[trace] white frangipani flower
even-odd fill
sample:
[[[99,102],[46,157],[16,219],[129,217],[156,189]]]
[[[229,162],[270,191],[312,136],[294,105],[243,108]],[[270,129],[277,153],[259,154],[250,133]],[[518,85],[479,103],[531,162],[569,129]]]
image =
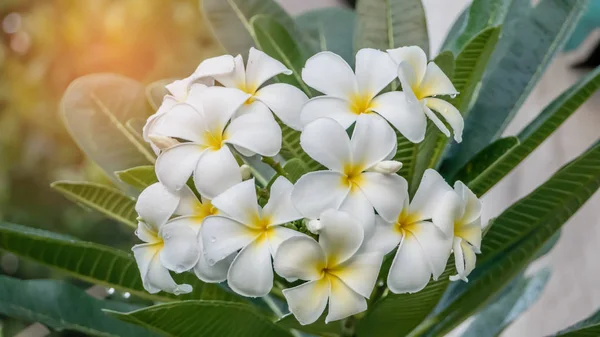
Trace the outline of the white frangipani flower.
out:
[[[155,120],[178,103],[188,102],[193,104],[194,93],[214,84],[213,76],[217,75],[221,75],[233,72],[234,68],[234,58],[230,55],[223,55],[202,61],[193,74],[186,78],[181,80],[177,80],[165,86],[169,93],[163,97],[163,101],[157,112],[149,117],[143,129],[143,137],[145,141],[150,143],[157,154],[163,149],[176,144],[173,141],[169,142],[160,138],[156,140],[152,138],[152,130]]]
[[[318,242],[307,236],[290,238],[281,244],[275,256],[274,263],[275,271],[284,278],[310,281],[294,288],[282,290],[290,309],[299,322],[304,325],[313,323],[320,317],[329,302],[329,308],[326,323],[344,318],[361,312],[367,309],[367,303],[365,299],[369,297],[375,284],[381,266],[383,255],[379,252],[366,253],[359,250],[364,238],[362,227],[349,213],[329,209],[320,216],[323,227],[320,232]]]
[[[145,243],[135,245],[132,250],[140,271],[144,287],[149,293],[156,293],[162,290],[168,292],[176,294],[188,293],[192,291],[191,285],[186,284],[176,285],[168,270],[179,273],[189,270],[198,262],[199,254],[195,233],[190,227],[169,220],[178,207],[179,197],[171,193],[159,182],[146,188],[140,195],[136,204],[136,210],[140,217],[136,234]]]
[[[388,275],[387,284],[390,290],[395,293],[413,293],[421,290],[426,286],[433,274],[434,281],[441,275],[444,270],[452,249],[452,221],[439,221],[440,214],[446,214],[441,206],[449,196],[448,192],[454,193],[452,189],[435,170],[428,169],[425,173],[413,200],[409,202],[407,188],[402,189],[404,203],[399,203],[402,207],[393,221],[388,221],[377,215],[374,235],[365,243],[364,251],[379,251],[386,254],[399,247]]]
[[[480,253],[482,237],[481,212],[482,208],[482,203],[477,197],[464,183],[457,181],[454,186],[455,193],[449,193],[449,197],[444,200],[438,219],[433,219],[441,223],[448,222],[442,226],[449,227],[453,226],[454,230],[453,249],[457,274],[449,277],[452,281],[461,280],[468,282],[467,277],[475,267],[476,261],[476,254]]]
[[[209,216],[205,219],[201,229],[205,257],[209,264],[215,264],[240,250],[229,268],[227,278],[229,287],[241,295],[252,297],[259,297],[267,295],[273,287],[273,281],[272,258],[281,243],[291,237],[305,235],[294,230],[286,228],[280,225],[299,219],[302,217],[292,205],[290,196],[293,185],[285,178],[279,176],[273,184],[270,191],[270,199],[263,209],[258,205],[254,179],[247,180],[232,187],[212,200],[213,205],[224,215]]]
[[[387,51],[391,57],[398,65],[398,77],[402,85],[402,92],[397,92],[393,95],[403,100],[402,104],[405,115],[401,122],[411,125],[417,125],[421,126],[418,130],[420,136],[425,134],[425,116],[431,119],[434,124],[449,138],[450,132],[443,122],[438,118],[434,111],[440,114],[452,128],[454,132],[454,137],[457,142],[461,142],[464,125],[464,121],[459,111],[450,103],[434,96],[445,95],[456,96],[458,93],[450,80],[434,62],[428,62],[425,52],[419,46],[410,46],[393,49]],[[391,119],[392,124],[396,125]],[[417,136],[417,130],[414,135]]]
[[[272,111],[281,121],[293,129],[300,130],[301,126],[300,119],[300,110],[302,106],[308,99],[307,95],[299,89],[294,86],[283,83],[278,83],[261,86],[268,80],[280,74],[291,75],[292,71],[286,68],[282,63],[263,52],[252,47],[249,52],[247,64],[245,68],[241,54],[235,57],[235,68],[233,72],[214,76],[214,78],[224,86],[230,88],[235,88],[250,95],[244,105],[240,109],[237,114],[242,115],[252,111],[268,109]]]
[[[319,171],[306,174],[298,180],[292,193],[292,200],[296,208],[307,218],[314,219],[327,209],[340,209],[354,215],[365,228],[368,237],[374,225],[374,208],[385,219],[392,221],[397,215],[397,205],[402,203],[407,184],[406,180],[393,172],[399,165],[382,173],[382,169],[373,169],[374,167],[389,166],[387,161],[396,153],[396,137],[394,131],[383,118],[375,115],[359,115],[351,139],[347,135],[346,130],[335,120],[328,118],[320,118],[306,125],[301,135],[301,146],[308,155],[329,169],[328,171]]]
[[[280,151],[282,139],[281,129],[269,111],[258,111],[235,118],[229,122],[231,117],[250,95],[235,89],[216,87],[208,87],[200,92],[196,98],[200,104],[191,105],[186,103],[178,104],[158,119],[153,128],[154,132],[162,136],[173,137],[189,141],[172,147],[162,152],[156,162],[156,172],[160,181],[172,190],[179,190],[184,187],[188,179],[193,173],[195,185],[200,194],[211,199],[224,190],[242,181],[242,175],[237,161],[227,144],[235,145],[239,149],[243,149],[265,156],[274,156]]]
[[[327,117],[337,120],[345,129],[354,123],[359,115],[377,113],[386,119],[407,138],[415,143],[423,140],[426,125],[426,121],[423,115],[412,116],[412,112],[407,109],[403,94],[399,92],[391,92],[377,95],[397,77],[397,65],[392,61],[387,53],[375,49],[365,48],[357,51],[355,73],[351,68],[339,55],[329,52],[321,52],[308,59],[302,72],[302,77],[306,84],[326,95],[313,98],[306,103],[302,110],[301,115],[302,123],[306,124],[320,117]]]

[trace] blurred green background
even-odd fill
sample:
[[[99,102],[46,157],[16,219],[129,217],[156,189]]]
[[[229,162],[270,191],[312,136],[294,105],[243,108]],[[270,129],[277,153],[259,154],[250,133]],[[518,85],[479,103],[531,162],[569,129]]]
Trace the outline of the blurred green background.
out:
[[[96,213],[84,210],[48,187],[51,182],[62,179],[100,181],[109,183],[98,169],[88,162],[71,139],[60,118],[58,108],[60,99],[68,84],[77,77],[90,73],[105,72],[119,73],[145,83],[160,79],[188,75],[202,59],[218,54],[220,49],[206,26],[197,0],[146,1],[140,0],[1,0],[0,8],[0,220],[46,229],[113,246],[130,249],[133,233],[125,233],[122,227]],[[50,271],[18,259],[9,253],[0,256],[0,273],[26,279],[50,276]],[[0,319],[0,336],[11,336],[24,327],[23,323]]]

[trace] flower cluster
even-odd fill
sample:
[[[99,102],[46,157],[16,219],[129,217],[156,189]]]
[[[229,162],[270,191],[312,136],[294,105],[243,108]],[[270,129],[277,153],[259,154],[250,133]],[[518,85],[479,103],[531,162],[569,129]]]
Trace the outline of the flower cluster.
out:
[[[135,245],[133,250],[146,290],[152,293],[163,291],[179,294],[191,292],[191,285],[175,283],[169,271],[179,273],[192,270],[203,282],[226,282],[233,291],[243,296],[258,297],[270,294],[276,273],[289,282],[290,288],[282,290],[291,311],[302,325],[315,322],[328,307],[326,323],[365,311],[385,257],[395,251],[386,284],[392,293],[416,293],[441,275],[451,254],[455,255],[456,275],[450,278],[465,280],[474,267],[482,236],[480,200],[462,183],[458,181],[452,189],[435,170],[427,169],[414,196],[409,198],[407,181],[397,173],[403,164],[394,160],[397,152],[397,131],[413,143],[424,139],[428,117],[446,135],[461,140],[464,119],[452,104],[433,96],[458,94],[447,76],[417,47],[405,47],[385,52],[364,48],[357,53],[355,71],[341,58],[332,52],[321,52],[308,59],[301,75],[305,84],[325,95],[310,99],[300,89],[285,83],[267,84],[274,76],[292,74],[282,63],[252,47],[245,65],[241,56],[234,57],[227,55],[205,60],[191,76],[166,86],[169,93],[157,113],[149,118],[142,133],[158,155],[156,171],[159,182],[142,191],[136,206],[139,217],[137,236],[146,243]],[[283,176],[277,176],[267,188],[260,187],[249,175],[244,159],[253,156],[274,157],[281,151],[282,135],[280,123],[301,132],[300,143],[303,150],[325,169],[304,174],[294,185]],[[399,85],[402,91],[388,90]]]

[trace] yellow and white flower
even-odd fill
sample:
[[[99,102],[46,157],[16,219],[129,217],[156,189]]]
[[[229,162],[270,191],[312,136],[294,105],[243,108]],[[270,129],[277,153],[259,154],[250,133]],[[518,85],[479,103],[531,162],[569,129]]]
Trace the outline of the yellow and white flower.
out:
[[[165,86],[169,93],[163,97],[163,101],[157,112],[148,118],[143,129],[143,137],[146,142],[150,143],[152,147],[157,154],[162,150],[176,144],[176,140],[167,139],[157,135],[153,135],[153,126],[157,118],[171,109],[178,103],[182,103],[187,102],[194,105],[194,101],[195,93],[209,86],[214,86],[214,81],[213,76],[234,72],[234,58],[230,55],[223,55],[216,57],[207,59],[201,62],[195,71],[187,78],[175,81]]]
[[[307,218],[314,219],[327,209],[340,209],[354,215],[365,228],[369,236],[374,225],[374,208],[384,218],[391,221],[396,217],[397,204],[402,204],[407,183],[405,179],[395,174],[401,163],[388,161],[396,154],[396,137],[394,132],[384,119],[376,115],[363,115],[358,116],[351,140],[342,125],[330,118],[320,118],[306,125],[301,135],[301,145],[306,153],[329,170],[313,172],[304,175],[297,182],[292,193],[292,200],[296,208]]]
[[[447,227],[453,226],[454,230],[453,249],[457,274],[449,277],[452,281],[459,280],[468,281],[467,277],[475,267],[476,263],[476,254],[480,253],[482,237],[482,230],[481,217],[482,203],[477,197],[464,183],[457,181],[454,186],[455,193],[450,193],[443,204],[438,222],[449,222],[443,225]]]
[[[451,134],[449,130],[433,111],[439,113],[453,129],[455,141],[461,142],[464,125],[464,121],[459,111],[451,104],[434,96],[445,95],[456,96],[458,93],[450,80],[434,62],[428,62],[425,52],[419,46],[410,46],[393,49],[387,51],[390,56],[398,65],[397,74],[402,86],[402,92],[390,93],[397,98],[393,101],[401,102],[404,113],[404,118],[394,121],[388,118],[389,122],[398,127],[397,123],[407,123],[411,125],[419,125],[418,132],[419,139],[425,134],[425,115],[449,138]],[[417,130],[414,135],[417,136]]]
[[[214,76],[215,79],[225,87],[237,89],[249,95],[244,105],[238,110],[237,115],[243,115],[250,112],[270,110],[286,125],[297,130],[301,129],[300,116],[300,108],[308,99],[305,93],[294,86],[284,83],[276,83],[262,86],[265,82],[280,74],[291,75],[292,71],[286,68],[282,63],[259,50],[251,47],[248,57],[248,61],[245,68],[241,54],[235,57],[235,68],[233,72]]]
[[[379,251],[386,254],[398,247],[397,251],[388,275],[387,284],[390,290],[395,293],[413,293],[419,291],[425,287],[432,276],[435,281],[444,270],[452,248],[452,222],[445,219],[441,222],[438,218],[448,214],[442,206],[450,196],[454,193],[452,189],[435,170],[430,169],[425,172],[419,187],[413,199],[409,201],[407,189],[403,189],[403,206],[392,222],[377,216],[374,235],[365,244],[364,251]]]
[[[318,242],[308,236],[292,237],[281,244],[275,256],[274,263],[275,271],[284,278],[305,280],[309,282],[296,287],[282,290],[290,309],[299,322],[304,325],[313,323],[320,317],[329,302],[329,308],[326,323],[344,318],[361,312],[367,309],[366,298],[370,296],[376,281],[381,266],[383,255],[378,252],[365,253],[359,250],[364,240],[364,234],[361,224],[348,213],[334,210],[327,210],[319,217],[324,228],[321,229]]]
[[[187,141],[169,148],[161,153],[156,162],[156,171],[158,179],[169,188],[176,191],[184,187],[189,177],[193,174],[196,188],[201,195],[211,199],[224,190],[242,181],[242,177],[238,163],[228,144],[265,156],[274,156],[280,151],[282,139],[281,129],[273,117],[269,112],[256,112],[238,117],[230,121],[235,111],[248,99],[249,95],[235,89],[216,87],[204,88],[196,97],[198,104],[179,103],[157,120],[153,128],[154,132],[162,136],[178,138]]]
[[[228,270],[227,278],[229,287],[242,296],[257,297],[268,295],[273,285],[273,278],[272,257],[277,251],[280,244],[287,239],[296,236],[304,236],[304,234],[280,225],[299,219],[302,217],[292,205],[290,197],[293,186],[287,179],[279,176],[273,184],[270,191],[270,198],[263,209],[258,204],[254,179],[247,180],[232,187],[213,199],[212,204],[222,213],[219,215],[207,217],[202,225],[201,232],[204,248],[204,255],[209,265],[213,265],[233,254],[237,254]]]
[[[199,254],[195,232],[189,226],[170,221],[169,219],[177,209],[179,202],[179,197],[171,192],[159,182],[145,189],[140,195],[136,204],[136,210],[140,217],[136,234],[145,243],[135,245],[132,249],[134,256],[139,268],[144,287],[149,293],[156,293],[160,290],[176,294],[188,293],[192,291],[191,285],[185,284],[177,285],[170,274],[169,270],[179,273],[189,270],[198,262]]]

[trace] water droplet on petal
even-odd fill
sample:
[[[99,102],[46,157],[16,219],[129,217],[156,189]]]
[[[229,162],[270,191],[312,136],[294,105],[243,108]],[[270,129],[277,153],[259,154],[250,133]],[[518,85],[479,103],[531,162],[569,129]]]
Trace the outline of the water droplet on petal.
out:
[[[450,95],[451,99],[452,99],[456,98],[457,94],[452,94]]]
[[[212,243],[216,242],[216,237],[212,236],[210,238],[210,242]]]
[[[170,239],[170,235],[169,233],[165,233],[163,236],[164,241],[165,240],[169,240]]]
[[[215,260],[213,259],[208,259],[208,261],[207,261],[209,265],[214,265],[215,264]]]

